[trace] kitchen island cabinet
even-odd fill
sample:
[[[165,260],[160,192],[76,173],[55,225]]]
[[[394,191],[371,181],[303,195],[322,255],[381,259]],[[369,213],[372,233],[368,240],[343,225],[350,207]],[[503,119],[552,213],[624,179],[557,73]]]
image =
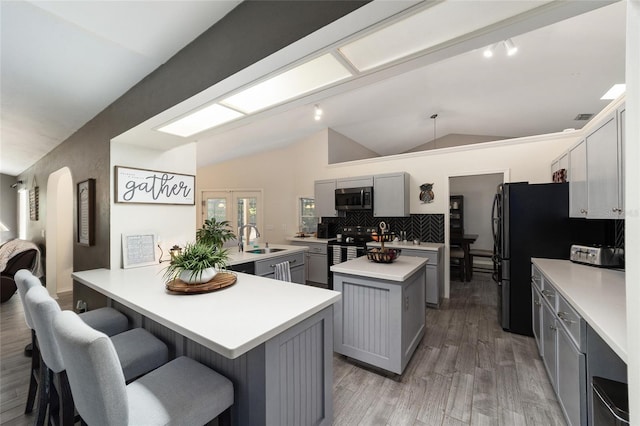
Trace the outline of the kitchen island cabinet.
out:
[[[331,425],[333,414],[332,400],[333,304],[341,298],[338,292],[273,280],[257,276],[240,273],[234,285],[216,292],[194,295],[174,295],[166,293],[162,275],[162,265],[129,269],[100,269],[72,273],[75,281],[106,296],[110,305],[126,314],[133,326],[143,327],[168,344],[172,358],[187,354],[229,378],[234,383],[234,404],[232,408],[232,421],[239,425],[265,425],[286,424],[291,419],[299,419],[299,424]]]
[[[402,374],[407,364],[425,333],[425,307],[424,303],[425,281],[425,265],[428,259],[413,257],[401,257],[392,264],[372,263],[364,256],[332,266],[331,270],[334,274],[334,289],[342,294],[342,299],[335,304],[334,315],[334,351],[360,361],[396,374]]]

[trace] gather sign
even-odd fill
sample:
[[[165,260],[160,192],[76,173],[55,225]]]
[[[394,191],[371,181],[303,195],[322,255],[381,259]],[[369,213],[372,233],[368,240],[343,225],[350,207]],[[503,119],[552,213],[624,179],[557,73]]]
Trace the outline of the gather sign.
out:
[[[139,203],[191,205],[195,205],[195,176],[168,172],[115,166],[115,202],[120,203]]]

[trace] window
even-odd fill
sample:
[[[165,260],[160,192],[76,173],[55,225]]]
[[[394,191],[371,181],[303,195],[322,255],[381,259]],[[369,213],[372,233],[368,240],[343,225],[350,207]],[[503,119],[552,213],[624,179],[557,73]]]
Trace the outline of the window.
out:
[[[24,189],[20,189],[18,192],[18,238],[25,240],[27,239],[27,223],[29,219],[28,190]]]
[[[206,191],[202,193],[203,207],[203,220],[213,218],[219,221],[228,220],[233,232],[237,233],[238,228],[246,224],[254,224],[262,233],[262,215],[261,210],[262,194],[261,190],[240,191],[230,190],[223,190],[219,191]],[[243,240],[246,244],[257,237],[255,228],[246,228],[243,233]]]
[[[299,231],[308,234],[316,232],[319,219],[315,213],[315,199],[311,198],[301,197],[299,200]]]

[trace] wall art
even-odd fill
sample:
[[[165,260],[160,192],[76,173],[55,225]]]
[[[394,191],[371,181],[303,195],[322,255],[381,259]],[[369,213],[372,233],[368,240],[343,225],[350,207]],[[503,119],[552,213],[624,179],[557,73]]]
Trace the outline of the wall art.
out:
[[[115,194],[115,202],[122,203],[161,204],[184,205],[195,205],[195,176],[183,174],[125,167],[115,166],[114,182]]]

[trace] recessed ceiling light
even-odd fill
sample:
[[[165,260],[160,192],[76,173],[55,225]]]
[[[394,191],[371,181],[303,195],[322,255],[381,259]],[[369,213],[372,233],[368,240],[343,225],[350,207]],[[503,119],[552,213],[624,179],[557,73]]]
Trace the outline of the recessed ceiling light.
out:
[[[233,120],[240,117],[244,116],[244,114],[217,104],[213,104],[206,107],[175,121],[157,129],[159,131],[170,134],[183,137],[188,137],[192,135]]]
[[[617,99],[620,95],[624,93],[626,89],[626,84],[615,84],[599,99],[604,100],[610,100]]]
[[[292,99],[352,76],[351,72],[331,54],[328,53],[248,88],[223,100],[219,103],[249,114],[266,108]]]

